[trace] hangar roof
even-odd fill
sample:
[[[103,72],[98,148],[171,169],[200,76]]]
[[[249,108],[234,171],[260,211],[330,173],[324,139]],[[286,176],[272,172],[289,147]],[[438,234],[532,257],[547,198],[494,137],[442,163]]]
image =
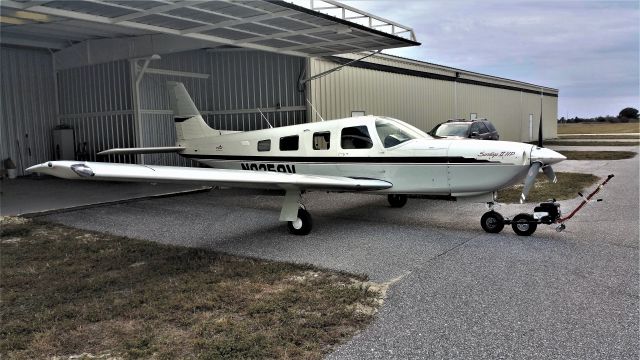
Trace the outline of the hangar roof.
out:
[[[2,0],[0,22],[2,36],[1,43],[55,49],[62,49],[87,40],[110,38],[122,38],[153,34],[166,34],[187,39],[203,41],[212,47],[226,46],[230,45],[299,56],[324,56],[344,53],[419,45],[411,28],[330,0],[311,3],[311,9],[283,1],[266,0],[240,1],[157,0],[139,1],[109,0],[59,1]],[[327,14],[319,11],[329,12],[337,9],[337,14]]]

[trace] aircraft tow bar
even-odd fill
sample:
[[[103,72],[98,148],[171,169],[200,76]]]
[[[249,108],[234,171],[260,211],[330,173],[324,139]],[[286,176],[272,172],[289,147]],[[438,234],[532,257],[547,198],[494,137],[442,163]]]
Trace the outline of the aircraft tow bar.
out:
[[[577,193],[583,199],[581,203],[566,216],[563,218],[560,209],[560,204],[554,199],[541,203],[534,208],[533,214],[525,213],[518,214],[512,219],[504,218],[498,213],[492,209],[483,215],[481,219],[482,228],[487,232],[492,233],[498,233],[503,229],[505,225],[511,225],[513,230],[517,235],[524,236],[529,236],[533,234],[537,228],[538,223],[547,225],[558,224],[555,231],[560,232],[567,228],[565,223],[569,220],[586,205],[591,202],[600,202],[602,199],[591,200],[595,195],[599,193],[602,189],[615,175],[611,174],[601,183],[597,186],[595,190],[585,197],[582,193]]]

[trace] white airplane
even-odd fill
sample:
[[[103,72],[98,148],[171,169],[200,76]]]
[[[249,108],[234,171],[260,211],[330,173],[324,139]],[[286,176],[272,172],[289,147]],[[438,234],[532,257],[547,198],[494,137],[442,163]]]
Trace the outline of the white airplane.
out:
[[[497,190],[525,181],[521,201],[525,199],[540,169],[551,179],[556,181],[551,165],[566,159],[563,155],[540,146],[503,141],[435,139],[415,127],[396,119],[379,116],[364,116],[244,132],[212,129],[206,124],[182,83],[169,82],[177,139],[175,147],[167,147],[111,149],[98,154],[136,154],[173,152],[208,166],[204,168],[69,161],[51,161],[30,167],[26,170],[68,179],[186,183],[265,189],[282,189],[286,191],[279,219],[287,222],[289,231],[297,235],[307,235],[312,229],[312,218],[302,203],[302,194],[306,191],[358,192],[387,194],[391,207],[403,207],[407,200],[407,194],[435,195],[490,204],[491,210],[482,217],[482,227],[489,232],[499,232],[507,222],[492,208]]]

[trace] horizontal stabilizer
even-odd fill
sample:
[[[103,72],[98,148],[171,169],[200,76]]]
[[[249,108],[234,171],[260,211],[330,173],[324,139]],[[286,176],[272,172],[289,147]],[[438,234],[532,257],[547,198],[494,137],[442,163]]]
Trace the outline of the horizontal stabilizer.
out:
[[[116,148],[103,151],[99,152],[98,155],[110,155],[133,154],[142,154],[165,153],[178,153],[186,149],[183,147],[145,147],[141,148]]]
[[[147,165],[106,163],[100,162],[51,161],[30,167],[26,171],[41,173],[68,179],[102,180],[107,181],[156,182],[197,184],[202,185],[213,185],[246,188],[299,190],[362,191],[380,190],[391,188],[392,184],[384,180],[370,179],[356,179],[347,177],[280,173],[281,172],[237,170]]]

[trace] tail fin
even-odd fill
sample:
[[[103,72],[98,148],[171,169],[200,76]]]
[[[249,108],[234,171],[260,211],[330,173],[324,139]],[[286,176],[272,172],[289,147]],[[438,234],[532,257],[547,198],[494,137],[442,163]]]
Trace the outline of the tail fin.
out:
[[[167,81],[170,96],[171,106],[173,111],[177,137],[178,141],[217,135],[218,133],[207,125],[192,100],[183,84],[179,82]]]

